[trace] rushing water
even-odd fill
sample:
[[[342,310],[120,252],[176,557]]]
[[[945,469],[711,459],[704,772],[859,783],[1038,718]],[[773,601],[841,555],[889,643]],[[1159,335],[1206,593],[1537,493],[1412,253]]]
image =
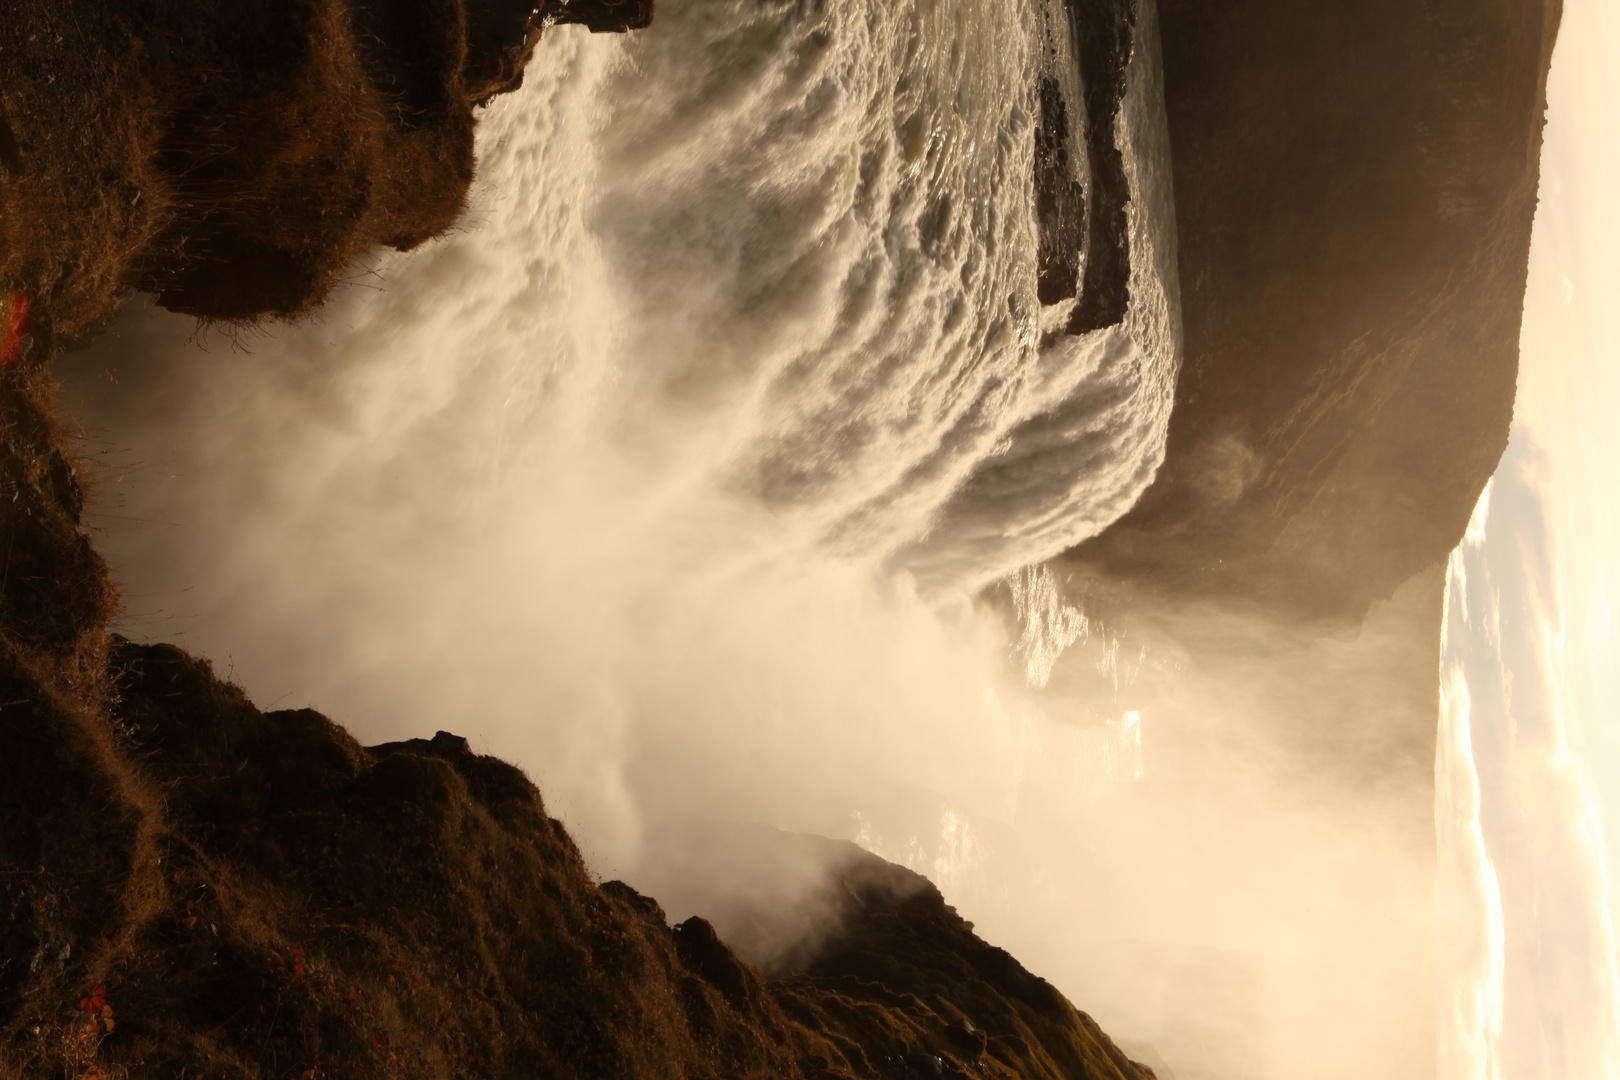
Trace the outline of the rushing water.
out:
[[[612,333],[589,348],[547,357],[554,379],[614,383],[581,412],[591,447],[626,448],[651,496],[681,489],[668,511],[685,517],[691,488],[736,504],[762,527],[728,539],[726,560],[750,542],[811,552],[883,557],[943,588],[969,589],[1095,533],[1135,501],[1160,459],[1175,367],[1175,323],[1163,274],[1171,264],[1162,151],[1137,148],[1152,198],[1133,204],[1140,258],[1127,325],[1040,348],[1041,311],[1033,296],[1032,17],[1023,6],[985,3],[672,5],[654,32],[603,58],[592,86],[556,85],[550,101],[520,98],[495,109],[483,134],[489,225],[512,248],[503,268],[532,267],[558,218],[577,213],[578,245],[597,256],[559,269],[565,311],[583,293],[594,306],[575,337]],[[534,352],[555,314],[530,275],[498,273],[478,291],[510,294],[496,322],[468,326],[542,412],[556,397],[535,391]],[[576,174],[558,178],[550,167],[557,125],[583,120],[557,97],[576,91],[605,111]],[[1140,106],[1132,114],[1132,145],[1164,139]],[[580,63],[617,48],[573,41]]]
[[[1078,337],[1050,336],[1063,315],[1035,300],[1034,84],[1058,8],[972,0],[765,2],[662,3],[654,30],[622,39],[557,28],[547,34],[522,91],[496,101],[479,127],[481,172],[465,227],[418,253],[382,259],[307,324],[195,350],[187,322],[150,310],[125,318],[119,336],[63,371],[106,462],[96,522],[126,592],[128,633],[174,639],[212,657],[265,705],[313,702],[368,736],[457,728],[531,768],[606,867],[633,858],[647,816],[696,787],[726,811],[830,832],[883,831],[882,794],[914,789],[889,826],[905,848],[944,814],[1010,814],[1033,754],[1086,759],[1052,780],[1059,788],[1142,770],[1134,722],[1102,742],[1029,709],[999,621],[971,601],[981,586],[1095,533],[1130,507],[1161,461],[1179,350],[1168,163],[1151,7],[1118,130],[1132,188],[1130,309],[1122,325]]]

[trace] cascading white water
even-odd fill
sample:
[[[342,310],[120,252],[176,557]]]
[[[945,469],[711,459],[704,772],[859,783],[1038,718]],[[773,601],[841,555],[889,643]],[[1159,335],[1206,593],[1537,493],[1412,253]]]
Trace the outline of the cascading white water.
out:
[[[575,362],[616,379],[588,420],[591,448],[631,449],[639,480],[652,490],[680,487],[679,514],[694,486],[770,523],[727,542],[726,561],[750,544],[867,558],[896,553],[898,565],[949,588],[970,588],[1093,534],[1133,503],[1160,459],[1175,365],[1175,325],[1164,281],[1170,221],[1165,203],[1135,209],[1139,258],[1128,325],[1038,348],[1040,312],[1033,293],[1032,16],[1018,7],[974,4],[825,4],[675,6],[660,16],[659,31],[631,42],[594,89],[611,113],[597,135],[582,224],[604,258],[590,293],[611,298],[615,340]],[[486,124],[484,167],[493,228],[509,192],[519,214],[552,209],[518,192],[544,167],[550,111],[530,98],[499,105]],[[499,333],[521,371],[536,327],[506,326]]]
[[[632,858],[643,818],[708,779],[711,809],[848,833],[851,813],[908,784],[955,813],[1010,814],[1031,752],[1066,733],[1024,705],[999,622],[971,606],[979,586],[1099,531],[1133,503],[1161,460],[1179,348],[1167,155],[1154,48],[1139,49],[1119,130],[1131,182],[1132,302],[1122,326],[1043,343],[1034,272],[1033,95],[1043,12],[1020,5],[932,0],[882,5],[830,2],[662,3],[654,30],[624,39],[551,29],[521,90],[485,112],[473,211],[457,234],[362,274],[312,322],[248,342],[249,351],[181,349],[188,325],[154,311],[125,319],[121,337],[63,372],[116,459],[147,463],[102,485],[103,545],[128,589],[129,628],[213,655],[264,704],[312,702],[370,737],[453,727],[530,767],[606,866]],[[110,369],[121,386],[101,395],[94,377]]]

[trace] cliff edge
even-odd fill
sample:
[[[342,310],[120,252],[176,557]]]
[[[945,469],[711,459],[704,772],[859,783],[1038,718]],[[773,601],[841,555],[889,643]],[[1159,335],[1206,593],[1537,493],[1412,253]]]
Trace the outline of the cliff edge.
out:
[[[522,773],[447,734],[366,748],[313,710],[262,712],[178,648],[112,641],[98,711],[31,682],[25,669],[0,665],[0,1076],[475,1077],[1069,1078],[1143,1080],[1153,1073],[1133,1063],[1083,1014],[1004,952],[980,941],[926,880],[847,845],[830,881],[846,908],[801,963],[765,976],[738,958],[701,917],[670,927],[657,903],[620,882],[593,882],[575,846]]]
[[[1054,562],[1073,589],[1106,591],[1122,583],[1151,596],[1253,603],[1296,616],[1359,620],[1370,602],[1444,557],[1460,539],[1474,503],[1505,447],[1515,391],[1519,332],[1538,179],[1547,72],[1561,12],[1559,0],[1337,0],[1303,5],[1282,0],[1161,0],[1159,10],[1176,206],[1185,348],[1163,468],[1136,508],[1108,529]]]

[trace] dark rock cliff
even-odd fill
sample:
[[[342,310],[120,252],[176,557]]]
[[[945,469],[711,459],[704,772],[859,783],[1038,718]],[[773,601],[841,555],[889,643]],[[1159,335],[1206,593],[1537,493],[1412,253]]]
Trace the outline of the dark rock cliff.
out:
[[[1454,546],[1506,443],[1515,387],[1519,328],[1536,191],[1548,65],[1561,10],[1558,0],[1343,0],[1305,4],[1281,0],[1161,0],[1159,7],[1176,205],[1185,350],[1164,466],[1137,508],[1105,532],[1057,561],[1076,586],[1105,590],[1114,582],[1179,599],[1214,598],[1255,602],[1298,615],[1352,618]]]

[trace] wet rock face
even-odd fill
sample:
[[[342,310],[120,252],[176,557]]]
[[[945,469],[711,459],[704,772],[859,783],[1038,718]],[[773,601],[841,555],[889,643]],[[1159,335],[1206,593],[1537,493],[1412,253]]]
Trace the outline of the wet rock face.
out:
[[[1242,599],[1313,617],[1352,617],[1452,549],[1505,445],[1516,380],[1518,334],[1536,192],[1546,76],[1560,11],[1558,0],[1339,0],[1305,5],[1276,0],[1159,0],[1175,197],[1185,349],[1164,467],[1135,510],[1060,561],[1062,569],[1089,583],[1121,582],[1174,597]]]
[[[593,33],[618,33],[647,28],[653,22],[654,0],[559,0],[549,0],[543,12],[547,20],[561,24],[576,24],[585,26]]]
[[[1081,89],[1079,100],[1068,101],[1056,77],[1044,76],[1036,87],[1039,120],[1035,140],[1034,188],[1039,231],[1037,292],[1043,306],[1075,299],[1065,333],[1080,334],[1119,323],[1127,310],[1130,261],[1127,210],[1129,188],[1115,132],[1136,30],[1136,6],[1133,0],[1068,0],[1064,25]]]
[[[476,104],[487,104],[497,95],[515,90],[521,86],[524,71],[541,36],[543,24],[538,17],[534,0],[466,0],[464,9],[467,46],[462,71],[464,95]]]
[[[523,73],[547,25],[581,24],[594,33],[621,33],[648,28],[653,20],[654,0],[464,0],[467,47],[462,76],[465,97],[479,106],[488,104],[495,96],[516,90],[522,85]]]
[[[1068,12],[1083,79],[1087,133],[1086,146],[1093,188],[1086,225],[1084,266],[1077,303],[1066,330],[1073,335],[1116,324],[1125,316],[1130,265],[1127,213],[1129,190],[1115,129],[1126,86],[1126,71],[1132,52],[1136,27],[1136,4],[1130,0],[1069,0]]]
[[[1041,117],[1035,135],[1035,189],[1039,231],[1037,294],[1041,305],[1052,305],[1077,295],[1086,235],[1087,188],[1081,177],[1090,175],[1082,162],[1074,160],[1071,147],[1073,129],[1068,104],[1056,79],[1043,76],[1036,92]]]

